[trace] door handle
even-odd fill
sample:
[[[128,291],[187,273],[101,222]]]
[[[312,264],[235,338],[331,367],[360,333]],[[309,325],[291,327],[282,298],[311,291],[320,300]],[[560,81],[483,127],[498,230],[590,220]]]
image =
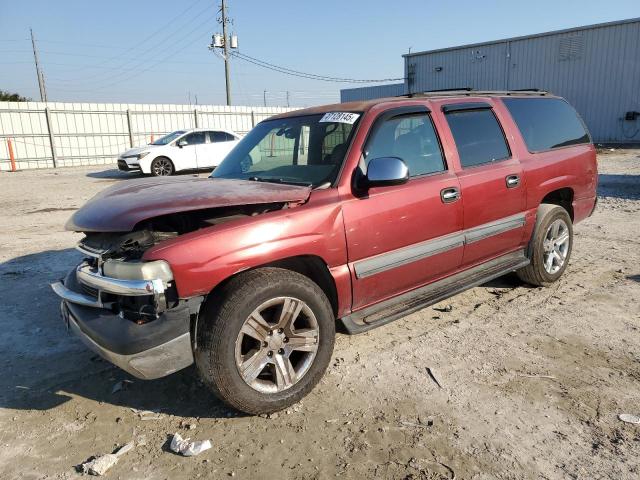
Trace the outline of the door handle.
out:
[[[443,203],[452,203],[456,201],[460,198],[460,192],[458,188],[454,187],[450,187],[448,188],[442,189],[440,193],[441,199]]]
[[[508,175],[505,180],[507,188],[513,188],[517,187],[520,183],[520,177],[517,175]]]

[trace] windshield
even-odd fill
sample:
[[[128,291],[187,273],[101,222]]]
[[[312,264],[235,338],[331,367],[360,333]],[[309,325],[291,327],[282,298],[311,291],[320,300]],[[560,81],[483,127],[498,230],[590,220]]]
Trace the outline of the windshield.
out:
[[[341,118],[340,114],[332,113],[269,120],[263,121],[247,134],[214,171],[210,177],[217,178],[227,178],[309,185],[315,187],[333,182],[338,174],[360,115],[355,113],[344,113]]]
[[[168,134],[158,139],[151,143],[151,145],[166,145],[185,133],[187,132],[183,131],[175,131],[173,132]]]

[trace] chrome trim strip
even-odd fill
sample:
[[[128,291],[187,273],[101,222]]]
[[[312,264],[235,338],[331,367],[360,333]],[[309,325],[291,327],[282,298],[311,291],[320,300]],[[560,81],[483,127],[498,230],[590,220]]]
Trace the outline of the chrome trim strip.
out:
[[[491,236],[497,235],[516,228],[522,227],[525,223],[525,214],[519,214],[508,217],[502,219],[465,230],[465,244],[473,243],[482,240]]]
[[[64,286],[62,282],[56,282],[51,284],[51,287],[56,294],[63,299],[72,303],[97,308],[105,308],[99,297],[97,299],[71,290]]]
[[[464,245],[464,235],[461,233],[453,233],[455,234],[441,237],[405,247],[370,258],[356,262],[354,266],[357,278],[365,278],[372,275],[435,255]]]
[[[464,245],[474,243],[499,234],[521,227],[525,224],[525,214],[521,213],[471,228],[404,247],[372,257],[354,262],[355,277],[359,279],[373,275],[442,253]]]
[[[164,293],[165,289],[163,281],[158,279],[150,280],[125,280],[108,277],[105,277],[94,271],[92,271],[90,266],[86,264],[80,264],[76,270],[76,276],[78,280],[86,285],[97,289],[101,291],[118,295],[137,296],[155,295]]]

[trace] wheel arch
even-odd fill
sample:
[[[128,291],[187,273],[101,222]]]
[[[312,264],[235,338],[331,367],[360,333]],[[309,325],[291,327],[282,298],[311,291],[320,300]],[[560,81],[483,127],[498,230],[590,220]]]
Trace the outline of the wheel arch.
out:
[[[328,266],[322,258],[316,255],[299,255],[297,256],[287,257],[251,267],[237,272],[215,285],[213,289],[208,293],[207,297],[212,296],[231,280],[236,277],[250,271],[263,268],[272,267],[293,271],[305,276],[317,284],[327,297],[331,305],[334,314],[337,319],[339,305],[338,292],[335,280],[332,275]]]
[[[540,200],[540,205],[549,204],[557,205],[565,209],[569,215],[573,223],[574,219],[574,211],[573,207],[574,191],[571,187],[562,187],[549,192]]]

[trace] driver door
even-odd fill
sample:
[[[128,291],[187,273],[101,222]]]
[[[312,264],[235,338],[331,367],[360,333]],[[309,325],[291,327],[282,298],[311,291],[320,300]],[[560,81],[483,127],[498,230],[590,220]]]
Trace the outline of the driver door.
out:
[[[206,158],[204,150],[206,141],[206,133],[203,131],[196,131],[188,134],[179,139],[175,145],[172,159],[176,170],[203,168],[207,166],[199,163],[199,157]]]
[[[429,283],[459,268],[463,253],[463,239],[459,233],[462,228],[463,216],[462,203],[459,196],[442,195],[446,192],[459,192],[460,188],[457,177],[447,164],[429,112],[424,105],[391,109],[381,114],[376,121],[364,149],[361,168],[365,169],[370,159],[384,157],[399,157],[408,165],[410,178],[406,184],[370,188],[365,192],[354,192],[353,198],[343,204],[349,262],[352,278],[354,311]]]

